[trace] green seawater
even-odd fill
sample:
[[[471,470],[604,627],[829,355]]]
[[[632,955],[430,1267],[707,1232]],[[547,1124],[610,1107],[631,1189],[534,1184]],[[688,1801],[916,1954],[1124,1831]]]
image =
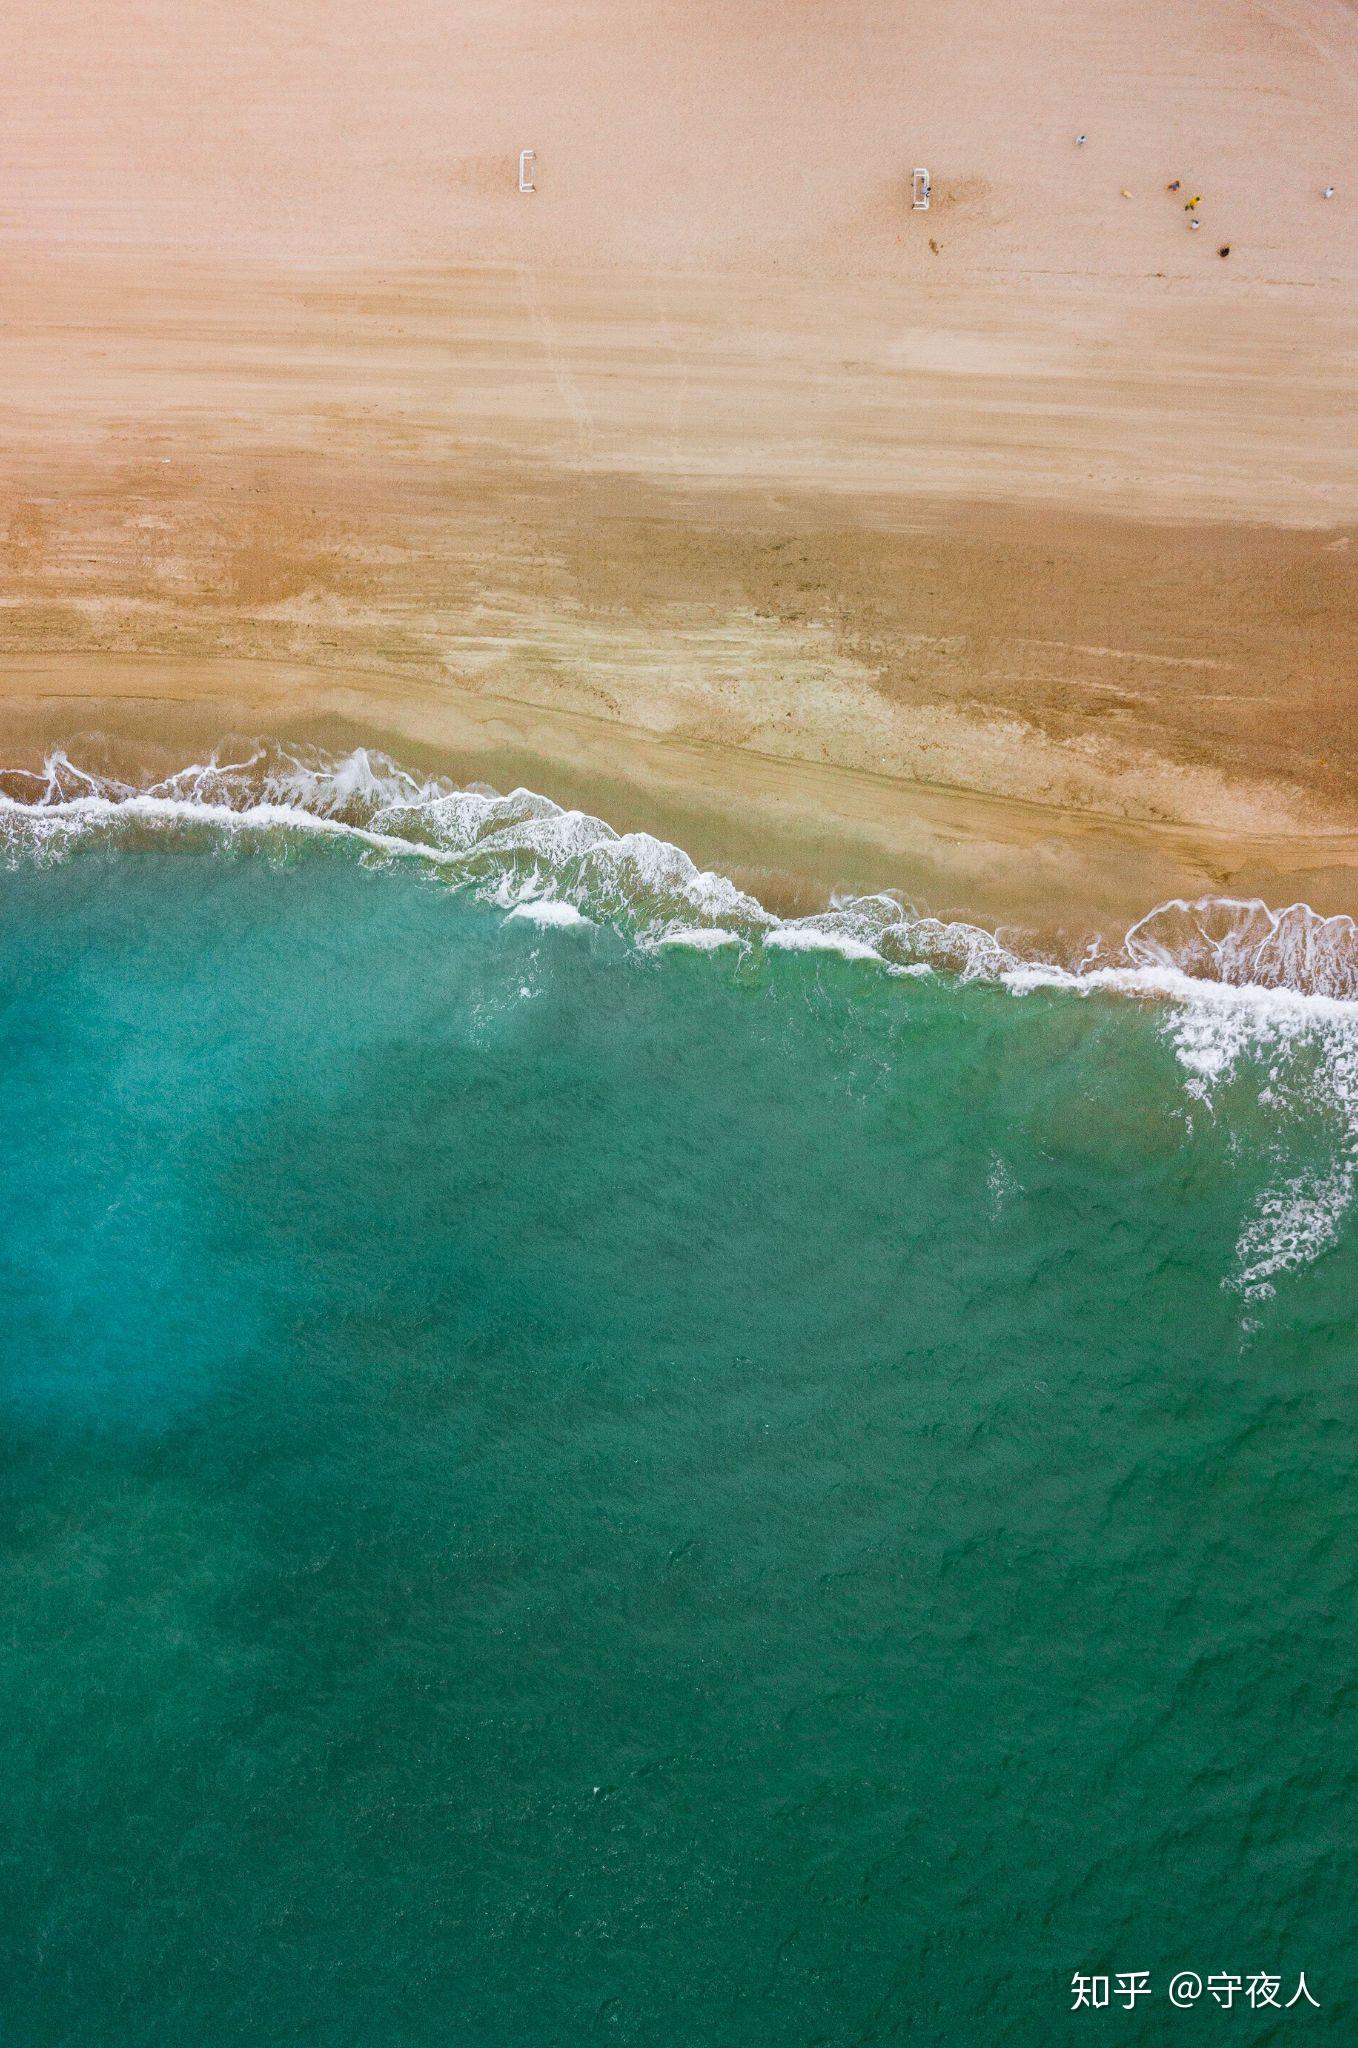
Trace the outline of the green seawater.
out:
[[[6,2048],[633,2043],[685,2048],[1355,2039],[1357,1252],[1324,1047],[1245,1048],[1210,1086],[1196,1085],[1167,1003],[913,977],[826,953],[647,950],[603,923],[546,929],[401,865],[373,870],[342,842],[277,851],[206,835],[91,846],[0,872],[0,1540],[0,2040]],[[1322,2009],[1172,2008],[1166,1989],[1176,1971],[1280,1974],[1285,2001],[1302,1970]],[[1149,1999],[1071,2012],[1074,1972],[1149,1972]],[[1328,1220],[1291,1256],[1300,1198]],[[1284,1253],[1259,1280],[1270,1229]]]

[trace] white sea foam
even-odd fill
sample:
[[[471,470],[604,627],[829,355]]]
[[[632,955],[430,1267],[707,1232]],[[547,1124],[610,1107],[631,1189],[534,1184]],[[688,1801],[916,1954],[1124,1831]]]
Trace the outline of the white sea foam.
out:
[[[783,950],[809,952],[831,952],[850,960],[870,960],[878,965],[882,965],[882,955],[872,943],[847,931],[828,929],[809,920],[802,922],[790,922],[774,927],[765,934],[765,947]]]
[[[1233,1284],[1254,1298],[1332,1244],[1358,1189],[1358,926],[1348,917],[1323,917],[1301,902],[1276,911],[1258,901],[1225,898],[1170,901],[1145,914],[1119,941],[1073,963],[1023,956],[983,928],[919,915],[893,894],[841,899],[814,916],[781,919],[725,876],[700,869],[681,849],[644,833],[619,834],[603,821],[521,788],[506,794],[414,777],[384,755],[360,748],[344,758],[264,746],[181,768],[159,781],[135,784],[91,772],[58,752],[38,771],[0,771],[0,846],[10,859],[59,859],[87,837],[207,828],[277,841],[313,834],[349,841],[367,861],[420,863],[519,918],[549,929],[596,922],[622,929],[645,948],[680,947],[709,952],[730,946],[881,962],[897,976],[945,975],[959,981],[986,981],[1022,998],[1042,991],[1154,1001],[1193,1098],[1207,1107],[1248,1061],[1269,1077],[1257,1096],[1263,1107],[1322,1115],[1336,1135],[1329,1168],[1284,1178],[1257,1201],[1241,1229]]]
[[[1277,1277],[1312,1262],[1336,1241],[1344,1218],[1352,1203],[1355,1183],[1355,1163],[1351,1155],[1338,1161],[1328,1172],[1297,1176],[1261,1196],[1240,1234],[1235,1250],[1238,1262],[1237,1285],[1248,1300],[1259,1300],[1274,1293]]]
[[[737,934],[718,926],[704,927],[680,927],[663,933],[655,943],[662,947],[678,947],[701,951],[712,951],[741,944]]]
[[[578,926],[590,922],[575,905],[556,898],[525,899],[508,912],[508,920],[526,920],[542,926]]]
[[[1178,898],[1155,908],[1130,928],[1122,944],[1131,963],[1144,966],[1169,965],[1190,975],[1235,985],[1300,990],[1346,999],[1358,997],[1358,927],[1348,915],[1322,917],[1303,902],[1275,912],[1259,900],[1221,897],[1190,902]]]

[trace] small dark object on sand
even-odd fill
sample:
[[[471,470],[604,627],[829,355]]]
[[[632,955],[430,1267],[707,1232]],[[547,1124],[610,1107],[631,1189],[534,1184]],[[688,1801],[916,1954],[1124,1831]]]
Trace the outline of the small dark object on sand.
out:
[[[929,238],[929,246],[932,252],[936,254],[940,253],[941,246],[936,239]]]
[[[1225,258],[1229,257],[1231,250],[1231,245],[1220,245],[1218,252],[1220,258]]]
[[[1165,188],[1171,193],[1176,192],[1181,188],[1181,180],[1175,179]]]

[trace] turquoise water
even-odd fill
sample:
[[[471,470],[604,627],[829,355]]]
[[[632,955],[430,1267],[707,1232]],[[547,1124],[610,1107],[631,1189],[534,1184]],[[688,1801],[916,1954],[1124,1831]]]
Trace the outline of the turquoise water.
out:
[[[1345,1017],[1032,986],[766,945],[654,947],[605,919],[557,926],[510,914],[506,888],[456,891],[420,860],[364,864],[361,841],[171,822],[87,836],[55,862],[20,851],[0,878],[0,1037],[4,1646],[0,1678],[0,2041],[22,2048],[200,2043],[823,2044],[1353,2038],[1357,1365]],[[1179,1971],[1305,1974],[1321,2011],[1173,2011],[1167,1983]],[[1139,1970],[1153,1987],[1136,2011],[1070,2012],[1072,1974]]]

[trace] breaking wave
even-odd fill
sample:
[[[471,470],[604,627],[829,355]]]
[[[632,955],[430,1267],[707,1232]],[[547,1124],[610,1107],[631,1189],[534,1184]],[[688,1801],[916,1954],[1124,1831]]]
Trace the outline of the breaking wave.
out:
[[[56,752],[41,770],[0,770],[0,849],[9,861],[58,859],[91,837],[117,839],[188,830],[246,832],[281,847],[300,834],[347,840],[370,862],[418,862],[516,918],[547,927],[607,923],[643,947],[831,953],[899,975],[988,982],[1018,997],[1041,989],[1157,999],[1192,1100],[1208,1106],[1217,1090],[1251,1065],[1262,1076],[1258,1103],[1281,1113],[1297,1095],[1333,1127],[1335,1141],[1325,1169],[1285,1180],[1262,1195],[1241,1229],[1234,1282],[1249,1299],[1268,1295],[1280,1276],[1311,1261],[1332,1242],[1358,1188],[1358,926],[1347,916],[1322,917],[1303,903],[1275,911],[1261,902],[1221,898],[1170,901],[1146,913],[1122,937],[1071,962],[1025,954],[979,926],[917,914],[898,895],[884,893],[839,900],[809,917],[781,918],[725,876],[700,869],[681,849],[645,833],[618,833],[603,821],[521,788],[505,794],[413,776],[386,756],[360,748],[344,758],[264,745],[138,784],[91,772]]]

